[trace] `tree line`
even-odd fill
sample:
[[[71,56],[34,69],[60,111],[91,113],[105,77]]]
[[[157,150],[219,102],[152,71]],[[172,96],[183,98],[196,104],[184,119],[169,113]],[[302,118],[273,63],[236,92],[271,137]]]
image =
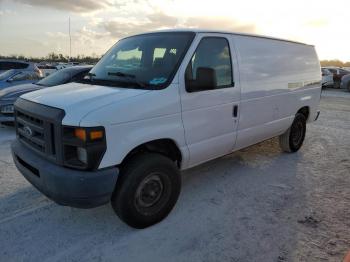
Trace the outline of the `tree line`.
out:
[[[75,62],[91,64],[94,64],[102,57],[95,54],[90,55],[92,56],[79,55],[72,57],[66,56],[60,53],[58,54],[52,52],[47,55],[48,56],[42,57],[27,57],[23,55],[0,55],[0,59],[12,59],[25,61],[29,61],[37,63],[42,62],[66,62],[64,63],[71,62]]]
[[[350,67],[350,61],[348,62],[343,62],[339,60],[335,60],[337,59],[333,60],[321,60],[320,62],[322,67],[323,66],[328,66],[345,67]]]

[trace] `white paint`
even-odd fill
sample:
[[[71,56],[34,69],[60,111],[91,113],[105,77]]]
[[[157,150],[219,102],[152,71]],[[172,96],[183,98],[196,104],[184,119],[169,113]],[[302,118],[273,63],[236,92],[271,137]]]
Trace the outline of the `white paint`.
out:
[[[24,95],[23,98],[39,103],[64,109],[66,114],[62,125],[91,126],[105,126],[107,140],[107,149],[99,168],[118,165],[131,150],[141,144],[152,140],[165,138],[172,139],[180,149],[183,158],[182,170],[283,133],[291,124],[297,111],[307,105],[310,109],[309,122],[313,121],[316,115],[321,93],[321,74],[319,62],[313,46],[274,39],[247,35],[197,31],[196,36],[170,86],[162,90],[151,91],[79,84],[75,83],[38,91]],[[235,87],[190,93],[185,90],[184,75],[185,69],[201,39],[206,36],[225,37],[230,43]],[[232,114],[234,104],[238,106],[238,115],[235,119]]]

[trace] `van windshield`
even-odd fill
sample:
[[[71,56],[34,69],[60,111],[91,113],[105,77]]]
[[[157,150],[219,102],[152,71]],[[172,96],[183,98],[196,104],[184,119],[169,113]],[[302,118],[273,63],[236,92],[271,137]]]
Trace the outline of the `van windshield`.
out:
[[[109,50],[90,72],[90,80],[94,84],[98,84],[124,87],[151,89],[159,89],[164,88],[170,84],[180,64],[182,59],[186,52],[194,37],[194,32],[164,32],[160,33],[155,33],[139,35],[126,38],[119,41]]]

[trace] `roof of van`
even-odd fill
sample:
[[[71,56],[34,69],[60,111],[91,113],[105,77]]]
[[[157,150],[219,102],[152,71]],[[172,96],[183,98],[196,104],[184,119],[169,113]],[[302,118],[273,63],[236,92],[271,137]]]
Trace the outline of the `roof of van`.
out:
[[[245,36],[249,36],[254,37],[263,38],[275,40],[288,42],[300,44],[305,45],[309,45],[309,44],[292,40],[285,39],[262,35],[257,34],[253,34],[238,32],[227,31],[221,30],[206,29],[194,28],[179,28],[175,29],[169,29],[159,30],[142,33],[139,34],[143,34],[155,33],[166,32],[186,32],[205,33],[212,33],[231,34]],[[310,45],[311,46],[313,46],[314,45]]]

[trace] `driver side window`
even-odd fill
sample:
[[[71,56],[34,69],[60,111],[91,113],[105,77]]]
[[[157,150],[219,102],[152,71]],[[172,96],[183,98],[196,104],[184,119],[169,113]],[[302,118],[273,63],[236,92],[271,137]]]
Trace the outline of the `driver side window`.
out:
[[[187,67],[185,75],[186,83],[186,90],[190,92],[217,89],[231,87],[233,86],[233,79],[231,59],[229,44],[226,38],[218,37],[206,37],[201,40],[190,62]],[[212,83],[209,87],[205,82],[206,82],[210,81]],[[188,87],[192,85],[196,88],[194,90]]]

